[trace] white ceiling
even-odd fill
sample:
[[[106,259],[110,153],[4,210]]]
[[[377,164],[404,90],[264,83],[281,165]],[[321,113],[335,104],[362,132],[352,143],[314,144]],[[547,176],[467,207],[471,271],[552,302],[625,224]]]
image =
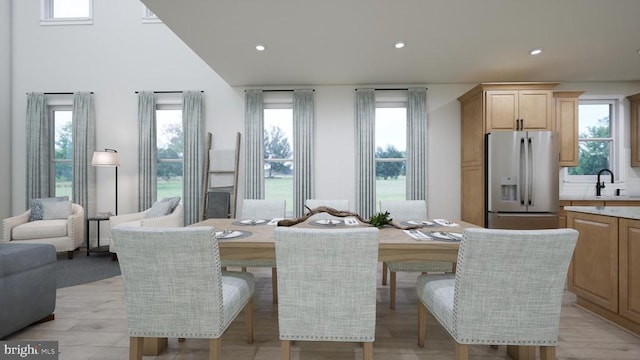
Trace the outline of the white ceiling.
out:
[[[174,32],[232,86],[262,86],[297,85],[470,83],[500,81],[640,81],[640,0],[183,0],[141,0]],[[544,48],[542,55],[530,56],[527,51],[538,46]],[[392,44],[399,40],[406,41],[406,48],[397,51]],[[258,42],[268,46],[265,52],[257,52],[254,47]]]

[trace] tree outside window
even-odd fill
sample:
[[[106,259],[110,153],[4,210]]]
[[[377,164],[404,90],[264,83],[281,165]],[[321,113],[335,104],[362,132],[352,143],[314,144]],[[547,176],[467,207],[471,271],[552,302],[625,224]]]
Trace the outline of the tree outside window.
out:
[[[612,170],[612,150],[614,141],[612,134],[612,111],[613,105],[610,103],[581,103],[579,106],[579,125],[580,129],[579,136],[579,166],[568,168],[568,175],[596,175],[601,170],[607,168]]]
[[[292,108],[266,108],[264,111],[264,136],[263,140],[264,162],[265,194],[265,199],[280,200],[286,200],[286,210],[287,214],[293,214],[293,113]]]
[[[54,107],[50,113],[53,120],[54,137],[53,146],[53,171],[54,175],[53,188],[53,193],[57,196],[67,196],[72,199],[72,184],[73,176],[72,172],[73,162],[72,125],[72,110],[57,110]]]
[[[178,196],[183,197],[183,156],[184,146],[182,122],[182,111],[179,109],[156,109],[156,116],[157,138],[157,199],[168,197]]]
[[[385,107],[377,105],[375,117],[375,139],[376,149],[375,158],[376,180],[376,202],[378,205],[380,200],[406,200],[406,105],[400,106],[396,105]]]

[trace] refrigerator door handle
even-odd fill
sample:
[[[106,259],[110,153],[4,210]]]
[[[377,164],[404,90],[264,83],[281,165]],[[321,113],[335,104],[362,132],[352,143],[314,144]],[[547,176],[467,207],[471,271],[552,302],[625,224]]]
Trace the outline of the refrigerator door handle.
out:
[[[528,138],[528,151],[527,168],[527,172],[528,180],[527,178],[528,186],[528,205],[533,205],[532,200],[534,198],[533,189],[533,147],[531,138]]]
[[[524,138],[521,138],[520,141],[519,165],[519,178],[518,182],[519,182],[518,186],[520,190],[520,204],[525,206],[525,169],[524,165],[525,161],[525,149]]]

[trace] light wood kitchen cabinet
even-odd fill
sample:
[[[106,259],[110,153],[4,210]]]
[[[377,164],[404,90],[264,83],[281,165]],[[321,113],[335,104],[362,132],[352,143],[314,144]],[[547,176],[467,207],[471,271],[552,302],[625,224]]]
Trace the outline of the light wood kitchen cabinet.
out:
[[[640,324],[640,220],[624,219],[620,219],[619,224],[619,314],[624,317],[636,323]]]
[[[559,164],[563,167],[570,166],[577,166],[579,161],[578,152],[579,124],[578,112],[579,106],[578,97],[584,92],[580,91],[563,91],[553,93],[555,114],[555,129],[559,134],[560,160]]]
[[[567,220],[566,213],[568,213],[564,209],[565,206],[571,206],[571,201],[567,200],[561,200],[559,201],[558,222],[558,228],[566,228],[567,226]]]
[[[541,89],[539,90],[490,90],[485,92],[486,108],[486,117],[487,121],[486,128],[487,132],[505,130],[509,131],[516,130],[552,130],[553,109],[552,92],[550,89]]]
[[[579,233],[579,238],[575,248],[573,258],[568,275],[568,288],[580,298],[588,301],[617,314],[618,308],[618,271],[619,267],[618,260],[618,219],[614,217],[580,213],[569,211],[567,215],[567,227],[576,229]]]
[[[485,226],[484,191],[485,134],[494,131],[514,131],[522,124],[526,129],[537,130],[554,130],[553,117],[553,90],[559,83],[481,83],[458,98],[461,104],[461,171],[462,175],[461,204],[461,220],[480,226]]]
[[[630,137],[631,157],[631,166],[636,167],[640,166],[640,143],[639,145],[640,137],[640,93],[633,95],[628,97],[631,105],[630,131],[631,133]]]

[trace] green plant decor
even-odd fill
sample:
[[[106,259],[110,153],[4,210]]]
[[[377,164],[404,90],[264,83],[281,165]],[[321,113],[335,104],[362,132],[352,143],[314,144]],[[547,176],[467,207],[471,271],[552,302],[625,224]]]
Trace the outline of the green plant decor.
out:
[[[381,228],[386,225],[391,224],[391,223],[393,219],[389,217],[390,213],[388,211],[383,213],[381,212],[376,214],[370,217],[369,222],[372,225],[378,228]]]

